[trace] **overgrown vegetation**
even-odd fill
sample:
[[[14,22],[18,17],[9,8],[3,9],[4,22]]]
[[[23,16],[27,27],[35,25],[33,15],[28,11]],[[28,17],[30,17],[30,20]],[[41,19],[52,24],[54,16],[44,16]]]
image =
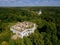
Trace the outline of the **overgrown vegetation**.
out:
[[[17,7],[15,8],[0,8],[0,45],[60,45],[60,7]],[[10,26],[14,25],[16,22],[20,21],[18,22],[26,21],[30,21],[36,23],[38,26],[34,33],[27,37],[25,37],[22,39],[20,39],[20,38],[16,40],[12,40],[11,37],[13,33],[10,31]],[[40,15],[39,15],[35,12],[37,12],[41,9],[42,10],[42,14]]]

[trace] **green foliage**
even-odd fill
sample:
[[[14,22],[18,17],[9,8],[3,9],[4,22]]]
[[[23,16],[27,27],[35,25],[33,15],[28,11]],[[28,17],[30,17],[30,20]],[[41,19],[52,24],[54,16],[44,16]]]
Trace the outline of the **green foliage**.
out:
[[[10,39],[9,39],[8,43],[10,44],[8,45],[16,45],[15,41]]]
[[[24,42],[24,40],[19,38],[16,40],[15,39],[16,45],[25,45]]]
[[[14,8],[0,8],[0,44],[5,45],[5,44],[8,45],[60,45],[60,7],[18,7]],[[10,33],[10,26],[14,25],[16,22],[22,22],[23,21],[30,21],[37,24],[38,27],[37,28],[34,33],[27,37],[22,38],[24,39],[18,38],[17,40],[13,40],[11,39],[11,35],[13,35],[11,31]],[[42,14],[40,15],[37,14],[40,9],[42,10]]]
[[[27,45],[32,45],[32,43],[30,39],[31,38],[24,37],[24,44]]]
[[[33,43],[33,45],[44,45],[44,43],[43,36],[40,34],[39,34],[38,30],[36,33],[30,35],[29,37]]]
[[[3,41],[1,45],[7,45],[9,44],[5,41]]]

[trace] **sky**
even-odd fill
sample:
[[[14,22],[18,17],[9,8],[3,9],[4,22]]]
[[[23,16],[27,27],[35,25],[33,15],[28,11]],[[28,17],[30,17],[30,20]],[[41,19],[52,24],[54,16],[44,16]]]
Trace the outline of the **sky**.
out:
[[[3,6],[60,6],[60,0],[0,0],[0,7]]]

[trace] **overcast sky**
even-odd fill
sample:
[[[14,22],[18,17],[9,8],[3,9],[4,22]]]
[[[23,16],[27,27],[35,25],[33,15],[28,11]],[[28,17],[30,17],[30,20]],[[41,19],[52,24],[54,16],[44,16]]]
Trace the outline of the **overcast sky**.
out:
[[[60,0],[0,0],[0,6],[60,6]]]

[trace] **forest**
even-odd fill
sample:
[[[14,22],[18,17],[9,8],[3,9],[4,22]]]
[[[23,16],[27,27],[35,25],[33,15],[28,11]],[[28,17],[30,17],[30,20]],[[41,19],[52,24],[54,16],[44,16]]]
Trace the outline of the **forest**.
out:
[[[60,45],[60,7],[0,7],[0,45]],[[17,40],[12,40],[11,37],[13,34],[14,33],[10,31],[10,27],[16,23],[17,22],[22,22],[23,21],[30,21],[36,23],[38,26],[34,33],[33,33],[29,36],[25,37],[24,36],[22,40],[22,38],[18,38]],[[39,15],[38,13],[41,9],[42,13],[42,14]]]

